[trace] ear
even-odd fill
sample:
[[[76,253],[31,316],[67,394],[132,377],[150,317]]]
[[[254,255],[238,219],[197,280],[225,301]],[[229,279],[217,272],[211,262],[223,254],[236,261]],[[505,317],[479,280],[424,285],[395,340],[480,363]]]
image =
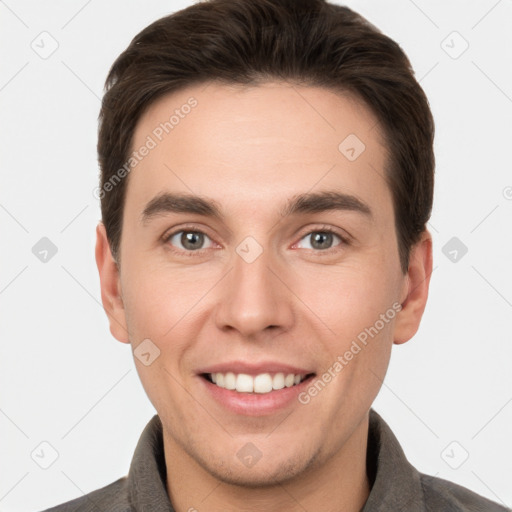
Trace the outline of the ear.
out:
[[[428,230],[424,230],[418,243],[411,248],[408,271],[405,277],[402,293],[402,308],[396,317],[394,335],[394,344],[400,344],[404,343],[412,338],[417,331],[427,302],[430,279],[432,271],[432,238]]]
[[[96,241],[95,256],[100,279],[101,293],[101,297],[104,309],[108,317],[110,325],[110,331],[115,338],[124,343],[130,343],[129,339],[124,306],[122,298],[120,278],[118,266],[111,253],[110,246],[106,234],[105,227],[101,221],[96,228],[97,239]]]

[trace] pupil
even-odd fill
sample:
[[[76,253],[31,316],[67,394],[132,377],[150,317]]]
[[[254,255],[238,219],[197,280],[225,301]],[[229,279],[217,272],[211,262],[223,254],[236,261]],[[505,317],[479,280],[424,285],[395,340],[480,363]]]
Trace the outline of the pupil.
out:
[[[313,246],[314,248],[318,241],[320,246],[315,248],[324,249],[329,248],[330,243],[332,243],[332,234],[330,233],[317,232],[313,237]]]
[[[202,234],[193,232],[187,232],[182,235],[182,239],[181,241],[184,247],[188,248],[189,249],[196,249],[202,245],[200,242],[198,245],[197,241],[202,242]]]

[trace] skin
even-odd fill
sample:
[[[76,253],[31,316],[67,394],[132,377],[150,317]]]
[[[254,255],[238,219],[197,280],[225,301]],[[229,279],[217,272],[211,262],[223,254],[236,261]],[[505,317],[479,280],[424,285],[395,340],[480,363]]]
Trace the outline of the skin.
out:
[[[408,272],[401,272],[390,188],[383,178],[387,160],[387,149],[378,122],[365,105],[357,99],[320,88],[273,82],[256,86],[198,85],[168,95],[153,103],[137,123],[132,148],[141,147],[150,133],[193,95],[199,104],[130,172],[124,210],[119,269],[111,254],[102,222],[97,227],[96,259],[100,277],[102,299],[114,338],[135,348],[147,337],[160,349],[160,355],[149,367],[134,358],[143,386],[163,423],[168,492],[176,511],[295,511],[312,510],[358,512],[371,492],[365,466],[369,410],[380,388],[388,366],[392,345],[406,342],[416,333],[425,307],[432,268],[432,241],[427,230],[412,249]],[[201,367],[236,359],[251,361],[274,360],[310,369],[321,376],[366,328],[373,325],[395,302],[402,305],[401,311],[306,405],[297,402],[271,415],[252,417],[229,412],[205,393],[196,371]],[[353,211],[329,211],[282,217],[278,213],[287,200],[299,193],[332,190],[353,195],[371,207],[372,217]],[[224,216],[222,221],[196,214],[170,213],[155,217],[144,226],[139,217],[147,203],[161,191],[190,193],[218,201]],[[188,257],[179,235],[167,241],[162,236],[181,229],[206,233],[200,256]],[[367,147],[355,161],[349,161],[337,148],[348,134],[355,134]],[[235,250],[247,236],[253,236],[264,252],[249,264]],[[326,225],[350,240],[347,244],[334,236],[328,250],[318,249],[312,237]],[[244,466],[235,454],[249,441],[263,453],[261,458],[253,467]]]

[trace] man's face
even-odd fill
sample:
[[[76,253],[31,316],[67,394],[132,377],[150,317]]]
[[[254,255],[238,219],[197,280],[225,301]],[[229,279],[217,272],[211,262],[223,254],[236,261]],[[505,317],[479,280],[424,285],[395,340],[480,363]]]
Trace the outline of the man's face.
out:
[[[407,298],[409,278],[401,272],[391,193],[384,179],[387,154],[377,120],[360,101],[319,88],[274,83],[248,88],[210,83],[173,93],[152,104],[137,124],[132,150],[148,144],[148,135],[156,144],[130,173],[123,216],[120,282],[122,306],[111,323],[112,332],[120,341],[128,341],[124,326],[134,350],[146,339],[143,358],[134,358],[143,386],[162,420],[166,445],[180,449],[216,478],[248,485],[281,481],[324,463],[347,444],[366,416],[384,378],[393,341],[401,337],[399,305]],[[300,384],[267,393],[250,393],[220,388],[202,375],[225,365],[222,373],[268,374],[278,388],[282,379],[276,373],[290,374],[288,365],[304,375],[316,374]],[[220,217],[201,212],[152,209],[142,216],[151,201],[164,193],[197,196],[217,206]],[[343,195],[336,208],[306,207],[282,215],[298,196],[327,192]],[[160,127],[179,109],[179,119],[167,133]],[[198,103],[192,108],[182,108],[192,96]],[[267,375],[256,380],[263,388],[270,382]],[[253,382],[242,376],[239,385]]]

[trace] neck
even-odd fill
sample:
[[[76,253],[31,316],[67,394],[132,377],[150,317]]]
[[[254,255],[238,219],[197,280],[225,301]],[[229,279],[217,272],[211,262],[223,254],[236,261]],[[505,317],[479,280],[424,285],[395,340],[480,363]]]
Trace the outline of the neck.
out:
[[[167,491],[176,512],[237,512],[241,510],[248,512],[280,512],[284,510],[292,512],[304,512],[304,510],[321,510],[325,512],[360,512],[368,498],[370,491],[370,483],[367,475],[366,460],[368,429],[368,416],[367,414],[348,439],[332,455],[319,453],[315,460],[303,472],[288,480],[258,487],[246,487],[225,482],[215,477],[193,458],[164,430],[164,448],[167,471]]]

